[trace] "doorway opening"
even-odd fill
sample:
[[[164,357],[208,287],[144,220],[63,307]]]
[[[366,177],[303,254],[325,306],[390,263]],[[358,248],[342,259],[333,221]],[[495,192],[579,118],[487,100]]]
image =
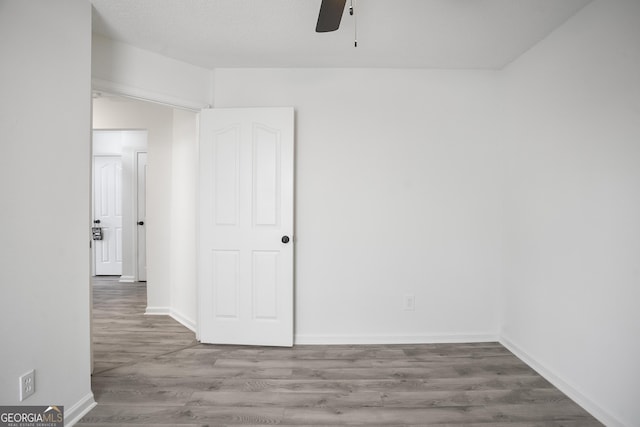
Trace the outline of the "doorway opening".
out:
[[[92,241],[92,289],[105,292],[95,294],[95,298],[127,297],[135,293],[135,304],[130,305],[142,319],[147,318],[149,322],[162,322],[167,319],[149,318],[144,315],[163,315],[171,317],[194,331],[196,324],[195,243],[195,196],[197,177],[197,113],[125,96],[94,92],[92,116],[93,134],[93,176],[92,191],[95,195],[92,221],[101,220],[94,227],[105,226],[102,234],[103,240],[113,234],[116,243],[121,242],[121,249],[105,246],[103,251],[95,250],[102,241]],[[100,339],[101,325],[99,320],[92,328],[92,357],[97,370],[109,364],[110,354],[93,353],[94,346],[99,353],[105,346],[93,344]],[[112,211],[121,217],[121,230],[107,230],[106,218],[99,217],[101,204],[113,205]],[[101,270],[99,265],[109,251],[115,254],[113,258],[121,263],[121,271]],[[122,193],[121,199],[114,196],[99,196],[103,190],[108,191],[110,187]],[[116,158],[120,158],[120,164],[103,168],[103,162],[117,162]],[[92,292],[92,304],[97,303]],[[114,362],[119,357],[113,354]],[[100,307],[96,307],[98,318]]]
[[[147,130],[93,129],[93,158],[92,187],[93,191],[92,204],[93,226],[92,231],[93,245],[92,268],[93,276],[118,276],[121,282],[129,283],[139,281],[146,281],[146,186]]]

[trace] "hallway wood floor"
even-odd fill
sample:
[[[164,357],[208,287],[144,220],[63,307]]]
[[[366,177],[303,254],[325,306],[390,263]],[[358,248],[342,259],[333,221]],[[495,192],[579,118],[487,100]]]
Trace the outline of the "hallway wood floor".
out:
[[[101,280],[94,283],[94,339],[95,365],[92,387],[98,405],[79,422],[76,426],[137,426],[144,425],[197,426],[258,425],[269,424],[292,425],[476,426],[526,427],[545,426],[585,427],[602,425],[572,401],[498,343],[348,346],[297,346],[291,349],[255,347],[203,345],[196,342],[194,334],[170,318],[163,316],[144,316],[146,289],[144,284],[126,284]]]

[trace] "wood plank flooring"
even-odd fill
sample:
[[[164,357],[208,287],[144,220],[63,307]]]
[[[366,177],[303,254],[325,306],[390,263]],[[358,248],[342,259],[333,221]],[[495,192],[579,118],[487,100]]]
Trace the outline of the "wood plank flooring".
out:
[[[434,426],[490,426],[519,427],[548,426],[585,427],[602,425],[572,401],[498,343],[352,346],[297,346],[290,349],[278,348],[203,345],[196,342],[193,333],[166,316],[144,316],[146,293],[145,284],[121,284],[116,281],[94,281],[94,339],[95,365],[92,387],[98,405],[76,425],[81,426],[125,426],[158,425],[184,427],[206,426],[305,425]]]

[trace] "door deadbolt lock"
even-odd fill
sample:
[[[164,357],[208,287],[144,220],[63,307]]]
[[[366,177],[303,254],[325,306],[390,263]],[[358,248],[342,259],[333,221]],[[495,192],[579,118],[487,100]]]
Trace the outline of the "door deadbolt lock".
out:
[[[286,235],[281,238],[282,243],[287,244],[290,240],[290,238]]]

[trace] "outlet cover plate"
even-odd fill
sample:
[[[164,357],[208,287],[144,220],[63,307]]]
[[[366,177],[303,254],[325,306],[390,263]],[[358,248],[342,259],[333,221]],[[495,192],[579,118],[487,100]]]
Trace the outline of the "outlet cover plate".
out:
[[[24,374],[20,377],[20,387],[19,400],[22,401],[35,393],[35,370],[32,369],[28,372]]]
[[[410,294],[408,294],[403,296],[403,310],[408,311],[414,311],[415,309],[415,296]]]

